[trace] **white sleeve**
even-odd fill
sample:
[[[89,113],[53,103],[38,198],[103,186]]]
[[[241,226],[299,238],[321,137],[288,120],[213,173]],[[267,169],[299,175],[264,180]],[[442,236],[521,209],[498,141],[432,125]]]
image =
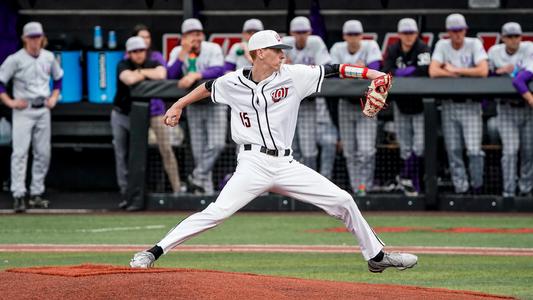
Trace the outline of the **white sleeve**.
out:
[[[342,62],[338,49],[339,49],[338,44],[335,44],[331,47],[330,52],[331,60],[332,64],[341,64]]]
[[[13,55],[9,55],[0,67],[0,82],[7,84],[13,76],[16,70],[16,61]]]
[[[373,41],[369,41],[367,52],[368,53],[367,55],[365,64],[367,65],[373,62],[378,61],[382,61],[383,59],[381,52],[377,43],[377,42]]]
[[[475,65],[478,65],[481,61],[489,59],[481,41],[479,39],[475,39],[474,42],[473,52],[474,62]]]
[[[225,61],[233,64],[237,64],[237,51],[239,47],[240,43],[237,43],[232,46],[225,59]]]
[[[317,50],[315,54],[315,61],[317,65],[329,64],[332,60],[327,48],[325,44],[322,39],[317,39]]]
[[[213,46],[210,50],[208,61],[208,67],[221,66],[225,65],[224,64],[224,57],[222,49],[218,44],[213,44]]]
[[[310,66],[299,64],[294,65],[285,65],[294,83],[295,88],[299,95],[301,100],[306,97],[316,92],[320,92],[324,77],[324,71],[323,66],[319,65],[310,65]]]
[[[441,63],[445,63],[445,57],[443,43],[444,40],[439,40],[436,45],[433,53],[431,59],[432,61],[436,61]]]
[[[171,51],[169,55],[169,59],[167,63],[167,66],[171,66],[175,63],[178,58],[179,54],[181,50],[181,46],[175,46]]]
[[[232,86],[228,83],[228,79],[231,77],[234,72],[229,72],[229,73],[216,79],[215,80],[212,86],[211,91],[211,99],[213,103],[230,105],[230,99],[228,88]]]
[[[54,55],[53,58],[51,69],[52,76],[53,80],[58,80],[63,77],[64,72],[61,67]]]

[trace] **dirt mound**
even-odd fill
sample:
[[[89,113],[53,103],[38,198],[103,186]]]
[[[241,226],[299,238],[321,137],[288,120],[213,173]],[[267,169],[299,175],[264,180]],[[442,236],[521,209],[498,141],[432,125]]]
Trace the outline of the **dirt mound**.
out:
[[[4,299],[27,299],[31,298],[54,299],[76,298],[76,300],[91,299],[131,299],[152,298],[191,299],[363,299],[475,299],[511,299],[513,298],[472,292],[405,286],[310,280],[249,274],[202,270],[157,268],[148,270],[134,270],[122,267],[103,265],[80,265],[75,266],[41,267],[12,269],[0,273],[0,289]]]

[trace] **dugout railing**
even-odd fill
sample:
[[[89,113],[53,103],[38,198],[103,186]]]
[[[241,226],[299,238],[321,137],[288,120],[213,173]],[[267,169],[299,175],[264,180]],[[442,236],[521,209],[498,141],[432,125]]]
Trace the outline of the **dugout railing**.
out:
[[[438,79],[424,78],[396,78],[388,99],[392,100],[402,98],[423,98],[425,119],[425,130],[424,181],[424,192],[421,197],[409,199],[402,196],[389,198],[386,193],[371,196],[367,199],[355,199],[360,206],[373,209],[427,209],[495,211],[504,210],[503,198],[498,194],[489,194],[481,196],[469,196],[439,193],[439,168],[448,162],[439,158],[439,152],[443,146],[438,133],[440,125],[439,100],[450,98],[470,98],[488,103],[495,116],[495,98],[520,98],[513,86],[510,78],[500,77],[490,77],[488,78],[442,78]],[[136,112],[132,114],[132,124],[136,124],[132,129],[131,144],[132,153],[130,158],[131,170],[138,170],[130,173],[129,181],[135,188],[131,193],[135,195],[136,203],[144,205],[148,203],[143,197],[145,193],[146,174],[140,170],[146,170],[147,159],[145,151],[138,147],[148,147],[147,143],[148,107],[144,104],[139,102],[134,105]],[[146,81],[131,88],[132,97],[139,99],[163,98],[171,102],[186,94],[186,90],[178,89],[176,80]],[[327,97],[358,97],[363,94],[368,84],[366,81],[338,80],[330,79],[325,81],[320,95]],[[214,199],[203,197],[181,197],[182,206],[174,206],[168,203],[169,199],[160,195],[154,198],[148,195],[148,200],[157,202],[155,206],[149,204],[147,208],[175,208],[196,209],[196,201],[202,201],[201,207],[206,205]],[[513,208],[520,211],[532,210],[533,199],[521,199],[517,197]],[[286,199],[280,199],[277,205],[282,210],[291,210],[298,209],[298,204],[287,203]],[[377,201],[381,198],[386,198],[388,202],[398,202],[392,205]],[[391,118],[391,109],[381,114]],[[499,168],[500,161],[496,160],[491,163]]]

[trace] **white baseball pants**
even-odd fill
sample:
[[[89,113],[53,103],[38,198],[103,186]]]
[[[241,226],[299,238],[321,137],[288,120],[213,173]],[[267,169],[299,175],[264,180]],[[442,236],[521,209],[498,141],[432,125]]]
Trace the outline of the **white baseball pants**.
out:
[[[235,173],[218,196],[217,200],[202,211],[189,216],[168,233],[157,245],[161,247],[165,253],[194,236],[202,232],[217,226],[262,193],[270,191],[291,197],[298,200],[318,206],[329,214],[343,221],[347,229],[356,237],[365,260],[371,259],[381,251],[384,245],[382,241],[378,238],[362,215],[350,194],[343,190],[315,171],[293,159],[292,155],[276,157],[260,153],[255,144],[251,151],[241,151],[238,156],[238,163]]]

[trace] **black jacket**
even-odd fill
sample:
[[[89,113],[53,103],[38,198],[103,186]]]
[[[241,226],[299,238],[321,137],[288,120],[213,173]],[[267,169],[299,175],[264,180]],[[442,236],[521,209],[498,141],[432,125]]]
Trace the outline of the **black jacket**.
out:
[[[390,72],[394,75],[414,77],[429,77],[428,71],[430,62],[430,49],[419,37],[410,51],[406,53],[402,51],[400,41],[393,44],[388,47],[384,58],[384,64],[382,71],[387,73]],[[409,99],[395,99],[399,109],[403,113],[408,114],[423,113],[423,104],[421,98],[411,98]],[[398,69],[402,69],[408,67],[415,67],[414,71],[408,75],[396,74]]]

